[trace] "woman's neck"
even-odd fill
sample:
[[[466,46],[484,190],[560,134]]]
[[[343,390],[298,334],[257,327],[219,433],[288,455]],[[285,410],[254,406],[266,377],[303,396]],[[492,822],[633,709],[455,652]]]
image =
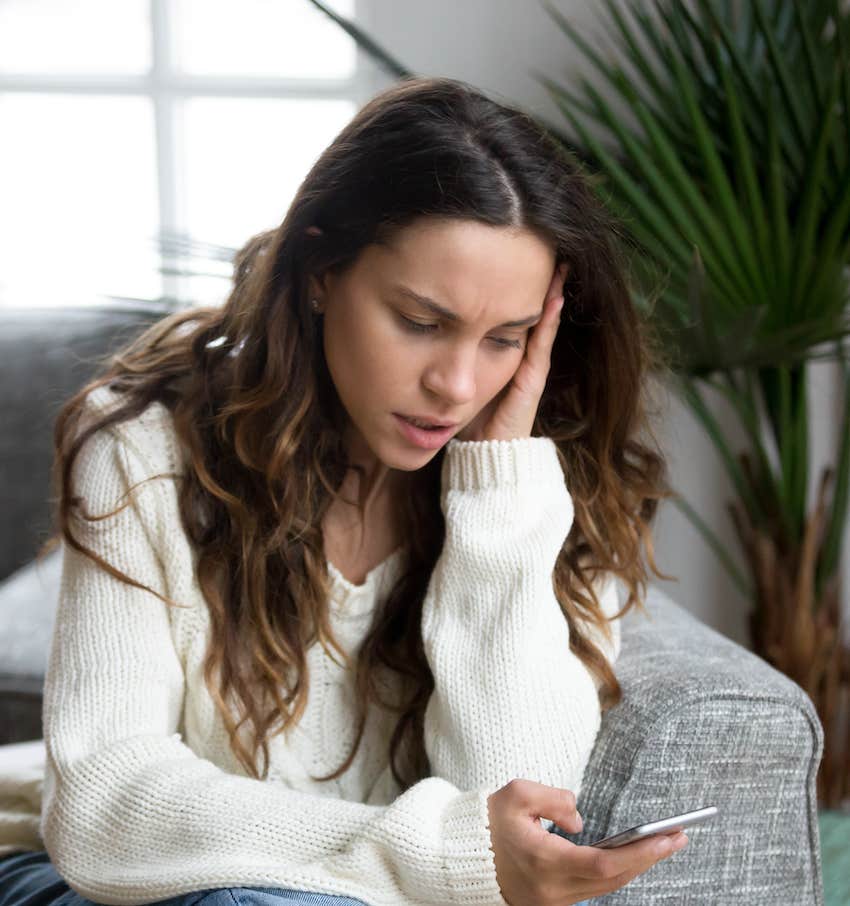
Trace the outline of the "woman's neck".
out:
[[[332,502],[322,522],[322,531],[325,555],[346,578],[355,584],[361,584],[372,569],[387,558],[402,542],[403,533],[401,529],[399,498],[391,493],[387,485],[381,495],[372,497],[367,508],[363,511],[357,506],[337,499]]]

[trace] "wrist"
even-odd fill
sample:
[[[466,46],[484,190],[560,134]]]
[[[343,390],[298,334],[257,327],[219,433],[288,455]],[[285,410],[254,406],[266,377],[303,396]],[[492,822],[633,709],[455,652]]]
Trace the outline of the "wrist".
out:
[[[462,440],[454,438],[447,443],[442,468],[442,489],[475,490],[496,487],[502,488],[514,486],[538,488],[551,485],[563,487],[564,478],[554,441],[547,437],[526,437],[506,439]]]

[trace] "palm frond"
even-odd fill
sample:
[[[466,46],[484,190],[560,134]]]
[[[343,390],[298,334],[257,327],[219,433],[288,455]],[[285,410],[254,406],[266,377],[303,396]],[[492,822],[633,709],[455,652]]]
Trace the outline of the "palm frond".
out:
[[[399,79],[405,79],[413,77],[414,73],[408,68],[397,60],[355,23],[337,13],[321,0],[307,0],[314,6],[340,26],[348,35],[352,37],[356,44],[392,76]]]

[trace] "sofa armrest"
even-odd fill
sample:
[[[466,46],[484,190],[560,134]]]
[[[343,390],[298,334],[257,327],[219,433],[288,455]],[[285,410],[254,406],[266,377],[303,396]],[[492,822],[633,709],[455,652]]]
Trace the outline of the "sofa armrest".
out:
[[[713,804],[720,813],[708,822],[688,829],[689,846],[610,895],[594,899],[601,906],[685,906],[691,904],[774,906],[778,903],[821,906],[823,898],[815,780],[823,748],[823,729],[810,699],[798,685],[747,650],[696,619],[656,587],[650,586],[646,600],[649,616],[633,611],[622,620],[622,651],[615,667],[624,695],[620,704],[606,713],[583,782],[578,807],[585,821],[581,835],[565,835],[574,842],[587,843],[645,822]]]

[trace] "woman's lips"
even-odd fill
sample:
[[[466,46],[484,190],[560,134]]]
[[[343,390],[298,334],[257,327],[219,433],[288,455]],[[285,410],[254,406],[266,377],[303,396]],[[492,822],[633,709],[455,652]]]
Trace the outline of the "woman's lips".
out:
[[[408,420],[417,421],[424,424],[437,426],[441,428],[451,428],[456,427],[457,423],[445,423],[440,419],[422,415],[401,414],[401,417]]]
[[[418,427],[410,423],[405,416],[393,413],[401,431],[405,438],[415,445],[423,449],[437,449],[445,444],[451,437],[455,429],[456,425],[430,430]]]

